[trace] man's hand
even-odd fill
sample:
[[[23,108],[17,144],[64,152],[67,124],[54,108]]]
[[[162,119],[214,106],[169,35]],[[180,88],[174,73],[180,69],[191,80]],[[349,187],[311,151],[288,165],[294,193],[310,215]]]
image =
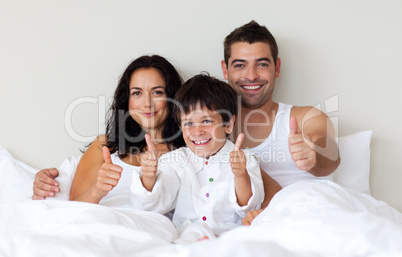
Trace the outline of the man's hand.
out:
[[[42,200],[46,198],[47,197],[54,197],[57,192],[60,192],[59,184],[55,179],[59,174],[58,170],[54,168],[49,168],[51,169],[43,169],[36,173],[34,182],[33,183],[33,192],[32,199],[35,200]]]
[[[304,135],[299,132],[296,118],[293,115],[290,119],[290,132],[288,140],[289,150],[291,154],[292,159],[295,163],[296,167],[301,170],[308,171],[312,169],[316,164],[317,160],[316,153],[314,149],[314,144],[311,140],[311,137],[308,135]]]
[[[245,216],[242,220],[242,225],[247,225],[247,226],[251,225],[252,221],[265,209],[261,209],[257,210],[251,211],[247,213],[246,218]]]

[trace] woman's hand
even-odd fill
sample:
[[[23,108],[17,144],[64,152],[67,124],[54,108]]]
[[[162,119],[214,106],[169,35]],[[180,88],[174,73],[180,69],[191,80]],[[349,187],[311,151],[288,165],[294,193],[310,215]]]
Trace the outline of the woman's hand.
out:
[[[99,197],[103,197],[107,195],[118,183],[121,177],[121,172],[124,170],[119,165],[113,164],[110,153],[109,149],[105,146],[103,146],[103,152],[104,162],[101,167],[98,173],[96,184],[96,191]]]
[[[54,197],[58,191],[59,193],[60,191],[59,184],[55,179],[59,174],[58,170],[54,168],[49,168],[51,169],[43,169],[36,173],[34,182],[33,183],[33,192],[32,199],[35,200],[42,200],[46,198],[47,197]]]
[[[147,152],[141,154],[141,172],[142,170],[141,180],[143,185],[148,191],[152,191],[154,185],[156,180],[156,175],[158,162],[157,157],[156,149],[152,142],[150,137],[148,133],[147,135],[146,133],[145,138],[147,145]]]

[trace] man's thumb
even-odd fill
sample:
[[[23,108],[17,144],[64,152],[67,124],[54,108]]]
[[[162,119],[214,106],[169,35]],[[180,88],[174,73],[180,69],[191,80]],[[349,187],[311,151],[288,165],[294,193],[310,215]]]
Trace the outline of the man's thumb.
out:
[[[50,169],[49,170],[49,174],[53,177],[55,178],[58,177],[59,173],[57,169],[56,168],[52,168]]]
[[[298,134],[298,126],[296,117],[292,116],[290,118],[290,134]]]

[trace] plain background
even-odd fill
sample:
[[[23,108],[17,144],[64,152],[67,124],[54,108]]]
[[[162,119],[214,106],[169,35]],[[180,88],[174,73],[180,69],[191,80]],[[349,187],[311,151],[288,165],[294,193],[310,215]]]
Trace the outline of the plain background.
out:
[[[223,58],[223,38],[234,29],[254,19],[259,23],[267,26],[277,39],[282,66],[280,77],[277,81],[275,100],[296,105],[320,106],[335,122],[340,137],[364,130],[373,130],[370,184],[373,196],[388,203],[402,212],[402,165],[401,108],[399,102],[402,94],[400,74],[402,69],[402,0],[323,0],[245,1],[223,0],[188,1],[171,0],[167,1],[97,0],[0,0],[0,108],[1,126],[0,143],[15,157],[36,168],[57,167],[68,155],[79,155],[81,149],[97,135],[104,132],[104,113],[122,72],[133,59],[145,54],[160,54],[172,62],[186,79],[202,71],[207,71],[213,76],[223,79],[220,62]]]

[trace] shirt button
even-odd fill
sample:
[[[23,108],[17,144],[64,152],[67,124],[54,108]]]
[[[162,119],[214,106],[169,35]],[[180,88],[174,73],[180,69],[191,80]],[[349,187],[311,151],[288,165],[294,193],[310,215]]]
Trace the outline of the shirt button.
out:
[[[208,161],[206,161],[205,164],[208,165]]]
[[[209,193],[206,193],[206,197],[209,197]]]
[[[215,179],[211,178],[209,180],[210,182],[214,182],[212,181]]]
[[[206,221],[206,217],[204,215],[202,218],[203,221]]]

